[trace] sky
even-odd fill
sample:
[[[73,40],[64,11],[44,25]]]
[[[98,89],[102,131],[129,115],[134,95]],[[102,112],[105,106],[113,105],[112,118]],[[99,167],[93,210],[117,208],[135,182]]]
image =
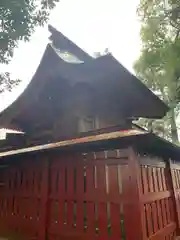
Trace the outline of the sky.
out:
[[[60,0],[55,9],[51,13],[50,18],[48,23],[52,25],[73,41],[80,47],[90,54],[103,51],[106,48],[127,68],[133,73],[133,62],[138,58],[140,51],[140,38],[139,34],[140,30],[140,24],[136,12],[139,0]],[[19,47],[15,49],[14,56],[11,63],[6,66],[1,66],[1,71],[9,71],[12,75],[13,78],[18,78],[22,80],[22,83],[15,89],[11,93],[0,94],[0,110],[4,109],[16,99],[25,88],[34,74],[37,68],[47,44],[49,34],[47,26],[46,24],[43,28],[37,28],[29,43],[20,42]]]

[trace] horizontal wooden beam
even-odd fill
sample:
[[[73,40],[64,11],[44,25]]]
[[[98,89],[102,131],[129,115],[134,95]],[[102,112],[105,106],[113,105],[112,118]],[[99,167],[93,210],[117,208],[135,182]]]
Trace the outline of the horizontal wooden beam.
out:
[[[154,192],[148,193],[144,195],[141,197],[141,201],[144,203],[149,203],[163,199],[168,198],[173,194],[169,191],[165,191],[163,192]]]
[[[40,151],[41,150],[46,150],[55,148],[59,148],[69,146],[86,143],[95,142],[103,140],[107,140],[114,139],[131,136],[141,135],[143,134],[147,134],[147,132],[139,130],[134,129],[130,129],[130,130],[119,131],[115,132],[107,133],[91,136],[79,138],[52,143],[41,145],[25,148],[3,152],[0,153],[0,158],[24,153]]]

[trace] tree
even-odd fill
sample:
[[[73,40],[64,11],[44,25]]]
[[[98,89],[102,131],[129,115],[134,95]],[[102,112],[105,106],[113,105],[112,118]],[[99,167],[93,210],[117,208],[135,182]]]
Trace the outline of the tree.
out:
[[[13,56],[13,51],[18,45],[19,40],[29,41],[30,37],[35,30],[36,26],[43,26],[45,22],[47,22],[49,15],[50,11],[55,5],[58,0],[1,0],[0,3],[0,63],[8,64]],[[9,73],[2,73],[0,76],[0,93],[6,89],[11,90],[13,86],[18,84],[20,80],[11,80]]]
[[[11,91],[13,87],[17,86],[20,82],[20,81],[21,80],[17,79],[14,80],[10,78],[10,74],[7,72],[3,73],[1,73],[0,76],[0,93],[4,92],[5,90],[10,91]]]
[[[138,11],[142,23],[141,30],[142,50],[139,59],[135,62],[134,68],[137,74],[146,84],[149,87],[161,97],[169,106],[170,110],[163,123],[164,133],[171,137],[172,141],[178,142],[178,134],[176,122],[176,118],[178,113],[179,104],[180,68],[180,36],[179,38],[180,30],[180,2],[171,0],[141,0]],[[155,123],[156,127],[159,125],[156,121]],[[153,121],[151,121],[152,125],[153,127]]]

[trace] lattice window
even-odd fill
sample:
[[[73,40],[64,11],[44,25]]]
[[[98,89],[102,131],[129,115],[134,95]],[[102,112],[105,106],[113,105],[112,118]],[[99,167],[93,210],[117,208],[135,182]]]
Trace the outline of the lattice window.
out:
[[[87,117],[79,118],[78,123],[78,132],[85,132],[92,131],[96,129],[96,121],[94,117],[88,116]]]

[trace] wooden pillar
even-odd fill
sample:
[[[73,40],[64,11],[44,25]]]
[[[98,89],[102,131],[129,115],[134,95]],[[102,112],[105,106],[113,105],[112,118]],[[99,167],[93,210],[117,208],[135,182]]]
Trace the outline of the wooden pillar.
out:
[[[38,240],[44,240],[46,239],[47,229],[47,220],[48,210],[47,212],[48,206],[48,202],[49,184],[49,163],[48,158],[44,155],[42,155],[42,174],[41,191],[41,210],[40,221],[39,232],[39,236]]]
[[[143,213],[143,205],[141,202],[142,191],[141,187],[140,178],[140,169],[138,161],[138,157],[133,149],[134,148],[129,148],[129,162],[128,167],[129,165],[130,180],[131,188],[130,186],[129,199],[129,204],[132,206],[129,208],[129,212],[131,220],[130,223],[131,221],[130,230],[129,228],[127,239],[133,239],[144,240],[145,238],[144,230]]]

